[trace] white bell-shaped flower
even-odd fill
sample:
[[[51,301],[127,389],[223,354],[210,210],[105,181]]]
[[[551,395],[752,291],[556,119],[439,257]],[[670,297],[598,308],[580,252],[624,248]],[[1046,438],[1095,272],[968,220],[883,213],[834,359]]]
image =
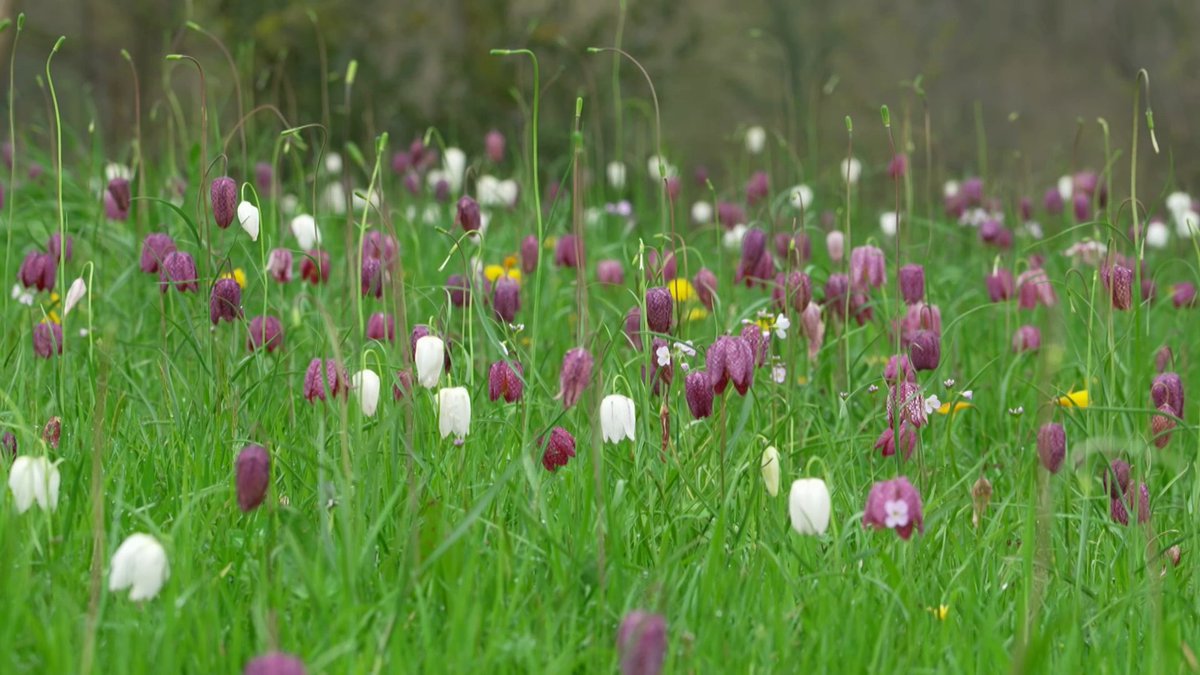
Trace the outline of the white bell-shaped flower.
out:
[[[618,443],[626,438],[635,441],[636,412],[633,400],[623,395],[609,395],[603,399],[600,409],[600,421],[602,429],[603,441],[611,443]]]
[[[257,241],[260,231],[260,215],[259,210],[255,205],[248,201],[241,201],[237,208],[237,216],[240,226],[253,241]]]
[[[300,248],[307,251],[316,247],[321,241],[321,236],[318,226],[314,217],[308,214],[301,214],[294,217],[291,222],[291,230],[298,243]]]
[[[830,519],[831,507],[830,493],[824,481],[816,478],[807,478],[794,481],[789,494],[789,514],[792,526],[800,535],[821,535],[827,530]]]
[[[609,185],[613,188],[619,190],[625,187],[626,179],[626,167],[624,163],[617,161],[608,162],[606,169],[606,173]]]
[[[713,207],[708,201],[697,201],[692,205],[691,212],[691,217],[694,223],[699,224],[706,224],[712,221],[713,213]]]
[[[449,147],[444,151],[443,165],[443,169],[445,173],[445,177],[451,189],[452,194],[458,194],[461,190],[467,163],[467,158],[465,152],[458,148],[454,147]]]
[[[437,392],[439,433],[443,439],[452,434],[461,439],[468,435],[471,419],[471,405],[469,393],[465,387],[443,388]]]
[[[109,590],[115,592],[130,589],[129,599],[136,601],[149,600],[157,595],[170,575],[169,563],[165,549],[152,535],[141,533],[135,533],[126,538],[113,555],[110,567]]]
[[[797,210],[807,210],[811,207],[814,198],[814,194],[811,188],[803,184],[795,186],[789,190],[789,201],[792,207]]]
[[[378,405],[380,392],[380,376],[372,370],[366,369],[354,374],[351,381],[351,387],[359,401],[363,414],[368,417],[374,416]]]
[[[896,234],[898,222],[898,217],[896,212],[888,211],[890,212],[885,212],[880,215],[880,229],[885,236],[891,237]]]
[[[1165,248],[1169,242],[1170,232],[1168,227],[1162,222],[1156,221],[1151,223],[1147,226],[1145,238],[1145,243],[1152,248],[1159,249]]]
[[[774,497],[778,495],[780,482],[780,458],[778,450],[774,446],[770,446],[765,449],[762,455],[760,463],[762,476],[765,488],[770,496]]]
[[[63,307],[63,316],[68,315],[86,295],[87,291],[86,281],[81,277],[74,280],[68,290],[65,299]]]
[[[9,471],[8,485],[13,494],[18,513],[25,513],[35,502],[43,510],[53,511],[57,504],[61,479],[57,466],[44,456],[19,456],[13,463]]]
[[[444,342],[439,337],[427,335],[418,339],[416,343],[414,360],[419,384],[426,388],[433,388],[437,386],[444,367]]]
[[[851,157],[847,159],[843,159],[840,165],[840,175],[842,179],[853,185],[858,183],[862,170],[862,163],[856,158]]]
[[[747,152],[755,155],[760,154],[764,150],[767,138],[767,131],[761,126],[752,126],[746,130],[744,139]]]

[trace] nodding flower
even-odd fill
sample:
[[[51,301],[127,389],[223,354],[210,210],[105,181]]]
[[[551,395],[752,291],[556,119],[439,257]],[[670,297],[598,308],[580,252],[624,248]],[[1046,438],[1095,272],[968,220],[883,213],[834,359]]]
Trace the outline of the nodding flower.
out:
[[[276,248],[271,251],[268,258],[267,270],[272,279],[280,283],[287,283],[291,281],[293,277],[293,258],[290,250],[281,248]]]
[[[908,264],[899,269],[899,282],[901,293],[905,303],[912,305],[923,301],[925,290],[925,278],[923,266],[917,264]]]
[[[55,284],[57,273],[57,258],[48,253],[43,253],[36,251],[30,251],[23,260],[18,273],[21,284],[26,288],[35,288],[39,290],[52,290]]]
[[[624,321],[624,334],[632,346],[639,351],[643,348],[643,343],[641,335],[641,308],[635,304],[626,314]]]
[[[458,200],[456,211],[455,223],[461,227],[465,232],[477,232],[481,227],[482,218],[479,205],[471,196],[465,195]]]
[[[392,390],[393,394],[393,400],[398,401],[404,398],[411,393],[413,386],[413,376],[411,370],[405,369],[396,372]]]
[[[889,393],[886,404],[887,418],[889,426],[896,424],[900,421],[906,421],[918,429],[927,424],[928,420],[924,399],[918,386],[914,381],[902,380],[898,384],[889,385]]]
[[[1134,507],[1136,501],[1136,524],[1144,524],[1148,522],[1151,514],[1149,501],[1150,499],[1148,487],[1144,482],[1139,482],[1136,492],[1131,481],[1119,496],[1110,496],[1110,514],[1113,520],[1122,525],[1129,525],[1129,509]]]
[[[67,235],[65,239],[65,248],[62,245],[63,240],[59,233],[55,232],[48,238],[47,249],[54,260],[59,260],[61,255],[65,262],[71,262],[73,255],[73,236]]]
[[[270,459],[267,450],[262,446],[255,444],[249,444],[239,454],[236,460],[236,489],[238,505],[241,511],[248,512],[260,506],[264,500],[270,483]]]
[[[115,178],[109,181],[103,198],[105,213],[110,220],[124,221],[128,218],[132,199],[130,181],[125,178]]]
[[[560,390],[558,397],[562,399],[565,408],[569,409],[574,406],[589,383],[591,378],[594,360],[589,351],[582,347],[577,347],[568,351],[564,356],[560,377]]]
[[[597,279],[601,284],[614,285],[623,285],[625,281],[624,269],[620,261],[611,259],[606,259],[599,262],[596,268]]]
[[[254,168],[255,182],[255,186],[258,192],[262,195],[269,195],[273,189],[274,183],[274,171],[272,165],[267,162],[257,162]]]
[[[812,286],[810,277],[805,273],[798,271],[793,271],[785,275],[781,273],[776,276],[776,281],[772,291],[772,295],[775,305],[781,312],[786,311],[789,306],[797,313],[803,312],[808,306],[812,299]]]
[[[1172,293],[1172,302],[1176,308],[1190,308],[1196,306],[1197,290],[1195,285],[1189,282],[1184,282],[1176,284]]]
[[[520,254],[522,269],[526,274],[531,274],[536,270],[539,257],[539,245],[537,237],[533,235],[528,235],[522,240],[520,248]]]
[[[768,174],[764,171],[755,171],[747,182],[745,189],[747,203],[752,207],[770,195]]]
[[[1133,297],[1132,287],[1135,274],[1131,268],[1118,263],[1102,267],[1101,272],[1101,278],[1104,285],[1108,288],[1112,306],[1119,311],[1125,311],[1131,309]]]
[[[899,153],[894,156],[889,163],[888,168],[889,177],[896,179],[902,178],[907,172],[908,162],[907,154]]]
[[[1154,378],[1151,388],[1151,394],[1154,406],[1159,408],[1165,405],[1171,408],[1175,417],[1184,418],[1184,391],[1181,378],[1176,372],[1163,372]]]
[[[886,457],[894,456],[898,448],[904,460],[909,460],[919,443],[919,436],[915,427],[903,419],[894,429],[889,425],[877,440],[873,447],[881,452],[881,456]]]
[[[199,291],[198,277],[195,262],[190,254],[178,251],[173,251],[166,256],[161,263],[159,272],[161,292],[165,294],[172,285],[180,292],[185,293],[191,291]]]
[[[1011,272],[1005,268],[1001,268],[985,277],[985,282],[989,297],[992,302],[1000,302],[1008,300],[1012,298],[1014,294],[1014,278]]]
[[[1066,448],[1066,437],[1065,430],[1061,424],[1055,423],[1047,423],[1040,428],[1037,435],[1037,453],[1042,466],[1051,473],[1056,473],[1060,470],[1065,458]]]
[[[664,287],[654,287],[647,289],[645,296],[647,327],[653,332],[666,334],[670,332],[673,316],[674,304],[668,289]]]
[[[307,675],[304,663],[300,658],[283,652],[273,651],[257,657],[247,663],[243,670],[242,675]]]
[[[700,301],[708,310],[712,310],[717,287],[717,280],[715,274],[707,268],[701,268],[694,277],[692,283],[697,296]]]
[[[745,224],[747,220],[744,210],[736,204],[729,202],[719,202],[717,206],[717,216],[720,223],[727,231],[740,224]]]
[[[1177,424],[1175,420],[1176,415],[1174,409],[1170,406],[1165,404],[1158,407],[1158,414],[1153,415],[1151,419],[1151,439],[1157,448],[1162,449],[1170,442],[1171,434]]]
[[[617,647],[620,658],[621,675],[659,675],[662,671],[667,649],[667,625],[664,616],[635,609],[623,618],[618,631]]]
[[[446,285],[450,301],[454,307],[461,308],[468,306],[471,300],[471,290],[470,283],[462,274],[454,274],[447,278]]]
[[[815,302],[811,301],[801,314],[801,331],[808,343],[808,353],[810,360],[815,360],[823,345],[825,328],[820,307]]]
[[[761,367],[765,364],[769,349],[769,341],[770,331],[757,323],[746,323],[738,337],[749,347],[754,367]],[[762,319],[765,325],[771,325],[773,319]]]
[[[751,286],[756,281],[765,283],[771,281],[775,275],[775,268],[773,259],[766,249],[767,238],[765,232],[759,228],[749,228],[742,239],[741,258],[735,273],[735,282],[746,281],[747,286]]]
[[[315,358],[310,361],[305,374],[303,384],[303,396],[310,404],[317,400],[326,401],[327,397],[336,399],[339,395],[345,397],[349,389],[348,378],[343,368],[334,359],[325,359]]]
[[[845,238],[843,233],[839,230],[830,230],[826,236],[826,246],[828,254],[833,262],[840,262],[844,256]]]
[[[382,266],[379,260],[372,258],[363,258],[361,268],[361,292],[364,297],[373,296],[376,298],[382,298],[384,286],[384,274]]]
[[[911,362],[917,371],[936,370],[940,363],[940,338],[937,333],[930,330],[917,330],[910,343]]]
[[[151,233],[144,238],[139,264],[141,272],[154,274],[159,272],[162,263],[168,255],[176,251],[175,243],[167,233]]]
[[[1019,305],[1020,309],[1034,309],[1039,303],[1050,308],[1057,304],[1057,296],[1044,270],[1040,268],[1032,268],[1021,273],[1017,278],[1016,282],[1018,291]]]
[[[752,345],[742,337],[734,338],[730,337],[726,342],[727,346],[725,356],[724,371],[728,378],[733,384],[739,395],[745,396],[753,381],[755,361],[755,356],[752,350]]]
[[[910,538],[914,529],[923,534],[924,528],[921,498],[918,492],[904,475],[892,480],[875,483],[871,488],[864,511],[863,526],[878,529],[894,529],[899,536],[906,541]]]
[[[488,384],[489,399],[494,402],[502,398],[509,403],[514,403],[522,399],[524,390],[523,368],[519,362],[502,360],[494,363],[489,367]]]
[[[493,129],[485,135],[485,147],[486,153],[491,162],[498,164],[503,162],[505,154],[506,142],[504,135],[497,130]]]
[[[212,289],[210,297],[210,319],[212,324],[216,325],[223,320],[232,322],[242,317],[241,298],[241,288],[233,278],[222,278],[217,280]]]
[[[1035,352],[1040,349],[1041,337],[1040,331],[1036,326],[1028,325],[1023,325],[1015,331],[1012,341],[1012,350],[1014,353]]]
[[[677,261],[673,251],[667,252],[661,256],[658,250],[654,248],[646,248],[645,272],[646,280],[648,284],[660,279],[664,282],[669,282],[677,277]]]
[[[219,228],[226,229],[233,221],[236,214],[237,200],[237,184],[232,178],[225,176],[214,179],[210,186],[211,207],[215,222]]]
[[[445,368],[445,343],[441,338],[426,334],[416,339],[414,349],[414,360],[418,381],[423,387],[432,389],[437,386],[442,372]]]
[[[394,236],[375,230],[365,233],[361,248],[362,257],[378,259],[386,269],[393,270],[398,260],[399,248],[398,242]]]
[[[520,286],[518,282],[510,277],[504,276],[497,279],[493,295],[493,308],[496,316],[506,323],[511,323],[520,307]]]
[[[903,379],[912,382],[916,382],[916,371],[913,367],[907,355],[900,354],[890,357],[885,367],[883,374],[884,380],[888,383],[894,385],[897,381],[898,376]]]
[[[583,253],[582,243],[577,241],[576,235],[568,234],[560,238],[557,242],[555,249],[554,263],[559,267],[574,268],[578,267]]]
[[[268,353],[274,352],[282,347],[284,342],[284,335],[282,325],[279,319],[273,316],[257,316],[250,320],[247,342],[247,350],[255,351],[265,347]]]
[[[53,322],[40,322],[34,326],[32,335],[35,354],[39,357],[48,359],[53,355],[62,353],[63,341],[63,335],[61,325]]]
[[[709,417],[712,413],[714,397],[713,387],[705,370],[693,370],[685,377],[685,396],[690,412],[695,419],[701,419]]]
[[[1043,205],[1048,214],[1053,215],[1061,214],[1064,208],[1064,199],[1061,193],[1057,187],[1051,187],[1046,190],[1044,196]]]
[[[1172,350],[1169,346],[1164,345],[1156,352],[1154,361],[1156,372],[1161,373],[1166,372],[1168,368],[1172,365],[1174,358]]]
[[[306,252],[301,262],[301,277],[310,284],[317,285],[327,282],[330,278],[331,266],[331,257],[329,251],[313,249]]]
[[[811,259],[811,239],[805,232],[798,232],[794,234],[785,232],[776,233],[774,238],[776,253],[781,259],[788,260],[798,266],[802,266]]]
[[[546,470],[554,472],[559,468],[566,466],[571,458],[576,456],[575,448],[576,444],[575,438],[564,428],[556,425],[551,431],[548,438],[538,444],[544,447],[542,459],[542,464]]]
[[[886,282],[886,264],[884,254],[877,246],[860,246],[853,249],[850,256],[850,278],[851,288],[863,293],[871,288],[881,288]]]
[[[395,336],[395,318],[389,314],[381,313],[373,313],[368,320],[366,334],[368,339],[383,341],[394,342]]]
[[[1080,222],[1089,221],[1093,217],[1091,199],[1088,194],[1080,192],[1073,195],[1073,207],[1075,219]]]

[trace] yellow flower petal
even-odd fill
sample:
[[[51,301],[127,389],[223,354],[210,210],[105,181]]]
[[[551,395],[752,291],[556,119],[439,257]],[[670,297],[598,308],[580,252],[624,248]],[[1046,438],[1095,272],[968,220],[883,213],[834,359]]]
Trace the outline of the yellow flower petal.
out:
[[[497,279],[505,274],[505,270],[501,265],[491,264],[484,267],[484,275],[488,282],[494,284]]]
[[[953,403],[948,402],[941,405],[937,411],[940,414],[945,415],[955,413],[961,410],[973,407],[973,404],[963,401],[957,401]]]
[[[1057,401],[1060,406],[1069,407],[1088,408],[1090,401],[1088,389],[1076,392],[1071,392],[1061,397],[1059,397]]]
[[[949,606],[945,604],[941,604],[936,608],[930,607],[926,609],[940,621],[944,621],[947,617],[950,610]]]
[[[223,273],[219,278],[226,279],[233,279],[238,284],[239,288],[244,289],[246,284],[246,277],[244,271],[240,268],[235,268],[232,273]]]
[[[670,281],[668,287],[670,294],[674,301],[679,302],[685,302],[690,300],[695,296],[695,292],[691,283],[687,279],[677,278]]]
[[[510,255],[505,257],[502,264],[505,269],[512,270],[517,264],[518,260],[515,255]]]
[[[520,269],[511,268],[507,270],[507,276],[512,279],[518,282],[522,281],[522,274]]]
[[[46,316],[41,323],[47,323],[60,324],[60,319],[58,315],[55,311],[51,310]]]
[[[558,240],[558,236],[547,236],[544,241],[544,248],[548,250],[553,250],[556,246]]]
[[[708,317],[708,311],[703,308],[697,307],[690,310],[687,315],[687,321],[700,321]]]

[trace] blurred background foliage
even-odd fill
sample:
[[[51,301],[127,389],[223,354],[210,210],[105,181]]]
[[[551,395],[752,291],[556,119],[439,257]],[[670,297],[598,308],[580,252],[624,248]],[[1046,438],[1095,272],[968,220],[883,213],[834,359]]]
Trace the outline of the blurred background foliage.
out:
[[[526,61],[488,55],[495,47],[530,47],[541,59],[544,91],[542,141],[548,157],[566,150],[576,96],[583,96],[593,158],[603,163],[618,153],[639,165],[652,147],[653,120],[645,79],[627,62],[619,64],[623,129],[618,143],[612,56],[587,54],[586,47],[620,45],[643,62],[658,89],[667,151],[682,167],[704,162],[719,175],[746,124],[763,124],[789,143],[805,174],[830,170],[846,149],[845,115],[855,119],[855,153],[877,163],[890,155],[877,111],[884,102],[891,106],[900,136],[922,169],[924,110],[929,109],[935,165],[947,173],[982,172],[1012,182],[1015,190],[1034,194],[1066,170],[1104,164],[1101,117],[1109,122],[1115,151],[1128,151],[1135,72],[1144,66],[1152,76],[1152,102],[1164,155],[1146,159],[1146,171],[1186,187],[1200,179],[1199,89],[1191,80],[1200,69],[1200,2],[1190,0],[928,0],[912,4],[871,0],[607,0],[595,2],[556,0],[325,0],[313,2],[221,0],[0,0],[0,13],[28,15],[15,63],[18,127],[47,130],[43,63],[55,38],[68,36],[54,63],[69,133],[80,134],[93,119],[109,155],[119,157],[132,139],[134,88],[120,49],[129,49],[140,75],[146,144],[164,143],[164,87],[170,86],[193,121],[198,83],[194,73],[162,59],[167,52],[192,54],[203,63],[222,132],[238,119],[231,71],[217,43],[185,24],[192,21],[224,42],[237,64],[246,109],[275,103],[293,125],[330,119],[334,140],[363,142],[386,129],[396,148],[433,125],[449,140],[478,151],[485,131],[496,127],[515,139],[524,129],[532,75]],[[344,72],[352,58],[360,65],[349,110],[345,106]],[[1128,158],[1123,155],[1114,165],[1114,180],[1127,180]],[[278,123],[257,115],[250,125],[259,132]],[[7,60],[13,32],[8,30],[2,52]],[[322,97],[322,67],[329,86]]]

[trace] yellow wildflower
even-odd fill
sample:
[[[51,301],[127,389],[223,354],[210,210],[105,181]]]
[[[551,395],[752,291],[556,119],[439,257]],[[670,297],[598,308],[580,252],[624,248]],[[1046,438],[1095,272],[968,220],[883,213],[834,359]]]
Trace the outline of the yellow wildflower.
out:
[[[223,273],[220,278],[225,279],[234,279],[240,288],[244,289],[246,284],[246,277],[244,271],[240,268],[235,268],[232,273]]]
[[[58,314],[52,310],[47,313],[45,317],[42,321],[42,323],[46,323],[61,324]]]
[[[695,291],[691,283],[687,279],[677,278],[670,281],[668,288],[671,296],[675,302],[686,302],[695,297]]]
[[[936,608],[930,607],[926,609],[940,621],[944,621],[947,617],[950,610],[949,606],[945,604],[941,604]]]
[[[556,247],[558,239],[557,236],[547,236],[544,241],[544,247],[548,250],[552,250]]]
[[[797,376],[797,385],[808,385],[809,381],[808,377],[804,375]]]
[[[511,270],[516,266],[518,262],[518,258],[514,255],[510,255],[505,257],[503,261],[503,267],[507,270]]]
[[[514,268],[507,268],[502,265],[491,264],[484,267],[484,275],[488,282],[494,284],[501,276],[506,276],[518,282],[521,280],[521,270]]]
[[[689,310],[686,318],[688,322],[696,321],[700,321],[708,317],[708,311],[700,307],[696,307]]]
[[[973,404],[963,401],[957,401],[952,403],[948,402],[941,405],[937,410],[938,413],[944,415],[955,413],[961,410],[973,407]]]
[[[1059,397],[1057,401],[1060,406],[1068,407],[1087,408],[1090,402],[1088,389],[1076,392],[1071,392],[1061,397]]]

